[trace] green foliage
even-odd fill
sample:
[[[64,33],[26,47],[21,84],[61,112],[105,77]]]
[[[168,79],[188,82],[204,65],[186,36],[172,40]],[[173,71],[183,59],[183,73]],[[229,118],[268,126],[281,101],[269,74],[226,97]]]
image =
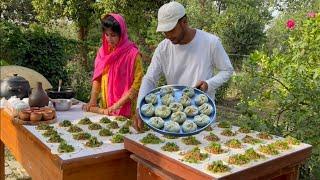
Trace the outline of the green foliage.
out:
[[[67,79],[67,75],[64,67],[71,56],[74,52],[76,45],[75,41],[68,40],[56,33],[48,33],[42,28],[38,26],[34,25],[27,29],[21,30],[16,26],[10,23],[3,22],[0,24],[1,38],[1,49],[0,58],[6,60],[10,64],[20,65],[26,67],[33,69],[45,76],[50,82],[53,86],[57,86],[58,80],[63,78],[63,80]]]
[[[34,9],[32,5],[31,0],[2,0],[0,3],[0,10],[1,8],[0,15],[0,19],[3,20],[16,24],[21,25],[28,25],[29,23],[36,22]]]
[[[258,50],[263,44],[265,40],[265,34],[264,30],[265,24],[271,19],[267,4],[263,1],[250,0],[240,1],[230,1],[190,0],[180,0],[181,3],[185,5],[190,25],[195,28],[202,29],[217,35],[221,40],[230,58],[235,69],[241,69],[242,60],[247,56],[241,56],[249,54],[255,50]],[[221,86],[216,93],[216,99],[219,103],[224,99],[231,83],[231,80]]]
[[[232,54],[245,55],[249,54],[255,50],[258,50],[263,44],[265,40],[265,34],[264,30],[265,24],[269,21],[271,17],[269,12],[263,1],[249,0],[243,1],[231,1],[226,4],[227,7],[225,11],[223,11],[217,19],[215,24],[212,24],[212,31],[216,33],[221,38],[225,48],[227,52]],[[234,66],[238,69],[241,67],[243,56],[233,56],[232,58]]]
[[[296,27],[292,30],[287,29],[286,31],[288,38],[280,45],[288,47],[285,49],[274,49],[273,53],[269,55],[265,52],[254,52],[246,63],[242,77],[238,77],[239,86],[242,91],[242,100],[238,107],[244,115],[239,118],[239,124],[245,123],[253,129],[267,131],[278,135],[285,136],[289,135],[313,145],[313,152],[312,157],[307,164],[302,170],[302,177],[306,178],[309,176],[313,178],[320,177],[320,133],[318,129],[320,125],[320,59],[319,61],[320,53],[320,16],[318,15],[314,18],[306,17],[300,21],[296,22]]]
[[[0,66],[3,66],[10,65],[7,61],[0,59]]]
[[[91,87],[91,83],[92,73],[87,71],[85,67],[81,65],[82,64],[75,60],[71,61],[69,61],[66,67],[66,71],[68,75],[69,84],[70,86],[75,92],[76,93],[75,98],[79,100],[84,102],[88,102],[90,98]]]
[[[24,36],[23,32],[21,31],[19,27],[11,23],[3,21],[1,21],[0,24],[0,47],[1,51],[0,52],[0,59],[6,60],[9,64],[12,64],[15,60],[19,60],[24,58],[24,54],[25,54],[28,48],[28,43]]]
[[[196,0],[179,0],[179,2],[183,4],[186,8],[186,13],[189,20],[190,25],[195,28],[201,29],[208,32],[213,32],[211,26],[216,23],[216,22],[219,18],[219,15],[218,8],[215,1],[209,0],[200,0],[202,1]]]
[[[289,2],[288,0],[288,7],[284,9],[283,5],[279,7],[279,5],[275,7],[277,8],[275,9],[281,9],[286,11],[281,12],[280,15],[276,18],[272,20],[272,21],[269,26],[268,24],[267,35],[267,40],[264,49],[269,52],[267,54],[271,54],[274,48],[276,48],[281,51],[285,51],[288,47],[283,43],[288,37],[287,29],[285,28],[287,20],[290,19],[294,19],[297,25],[301,24],[301,21],[307,16],[305,12],[318,12],[316,11],[320,9],[320,1],[295,1]],[[303,5],[299,6],[301,5],[299,4],[305,4]]]
[[[150,61],[153,51],[159,42],[163,39],[160,34],[155,32],[157,23],[156,19],[157,17],[157,12],[161,5],[162,5],[170,0],[160,0],[156,1],[150,0],[139,1],[125,0],[101,0],[103,1],[97,2],[95,6],[98,12],[103,15],[107,13],[114,12],[119,13],[124,16],[126,21],[129,33],[130,38],[138,44],[141,51],[143,55],[142,58],[146,61]]]

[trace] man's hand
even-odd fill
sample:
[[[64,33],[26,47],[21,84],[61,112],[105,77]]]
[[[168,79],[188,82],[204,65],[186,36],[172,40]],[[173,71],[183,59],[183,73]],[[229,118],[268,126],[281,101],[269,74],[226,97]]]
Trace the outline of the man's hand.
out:
[[[139,132],[143,131],[143,123],[141,118],[139,114],[139,110],[138,107],[136,110],[136,114],[134,118],[134,124],[133,124],[135,129]]]
[[[207,82],[203,81],[199,81],[197,82],[195,87],[198,89],[199,89],[204,92],[206,92],[208,90],[208,86]]]

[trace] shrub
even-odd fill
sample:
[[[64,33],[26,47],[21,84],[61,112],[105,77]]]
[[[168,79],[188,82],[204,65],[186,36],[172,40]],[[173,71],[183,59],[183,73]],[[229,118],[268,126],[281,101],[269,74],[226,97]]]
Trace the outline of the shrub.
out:
[[[37,71],[46,77],[54,87],[56,87],[59,79],[66,80],[67,76],[66,72],[64,68],[69,60],[75,52],[77,41],[67,39],[61,36],[57,33],[47,32],[42,28],[34,25],[29,28],[25,29],[21,29],[14,25],[7,22],[1,22],[0,25],[1,38],[0,42],[2,50],[0,54],[0,59],[4,59],[10,64],[18,65],[26,67],[33,69]]]
[[[238,107],[243,115],[239,119],[240,124],[245,123],[254,129],[268,131],[283,136],[289,135],[313,145],[312,157],[301,170],[301,177],[307,179],[311,177],[316,179],[320,177],[320,132],[317,127],[320,127],[320,71],[320,16],[310,17],[306,16],[300,21],[295,21],[295,28],[290,27],[286,29],[288,37],[282,44],[287,49],[275,49],[271,55],[267,55],[267,52],[254,52],[244,66],[244,75],[238,79],[239,86],[242,92],[241,102]],[[285,28],[286,22],[283,22]]]

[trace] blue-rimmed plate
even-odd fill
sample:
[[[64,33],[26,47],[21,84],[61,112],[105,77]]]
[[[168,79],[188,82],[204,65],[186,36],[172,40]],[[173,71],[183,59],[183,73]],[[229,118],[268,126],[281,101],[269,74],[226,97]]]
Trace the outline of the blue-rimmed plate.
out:
[[[163,105],[161,102],[160,89],[168,87],[172,87],[174,91],[174,96],[175,102],[178,102],[182,94],[183,89],[187,88],[191,88],[190,87],[177,85],[165,85],[167,86],[162,86],[155,89],[146,94],[146,96],[142,98],[138,105],[139,109],[139,114],[142,120],[153,130],[162,134],[176,136],[180,137],[184,136],[188,136],[192,135],[197,134],[207,128],[210,124],[214,122],[216,117],[216,107],[214,101],[206,94],[202,91],[198,89],[194,88],[195,95],[191,98],[191,105],[195,105],[196,107],[200,107],[199,106],[195,104],[195,97],[201,94],[205,94],[208,98],[208,102],[207,103],[211,105],[213,109],[213,110],[210,116],[210,120],[208,124],[202,127],[196,127],[198,128],[194,131],[190,132],[187,133],[182,130],[182,125],[180,125],[180,131],[178,132],[172,132],[166,131],[162,128],[163,129],[159,129],[155,127],[150,124],[150,118],[156,116],[154,115],[150,117],[145,116],[141,111],[141,107],[146,104],[145,97],[150,94],[152,93],[156,95],[157,97],[157,104],[154,105],[155,109],[156,108],[161,105]],[[171,118],[171,113],[168,118],[162,119],[166,122],[170,120]],[[194,117],[187,117],[187,121],[188,120],[194,121]]]

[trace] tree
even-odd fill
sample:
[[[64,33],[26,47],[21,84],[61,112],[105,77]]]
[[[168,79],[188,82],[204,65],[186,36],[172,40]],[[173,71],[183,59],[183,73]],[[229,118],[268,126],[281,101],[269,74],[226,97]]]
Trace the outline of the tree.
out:
[[[17,24],[18,25],[23,25],[25,26],[33,22],[36,22],[35,13],[34,9],[32,5],[31,0],[2,0],[0,3],[1,12],[0,13],[0,17],[2,20]]]
[[[242,93],[241,102],[238,107],[241,111],[243,115],[240,122],[246,123],[254,129],[259,130],[268,131],[278,135],[285,136],[290,135],[313,145],[313,150],[311,159],[301,170],[302,178],[311,179],[319,179],[320,175],[320,133],[318,129],[320,125],[320,58],[320,43],[320,15],[308,16],[306,11],[304,19],[295,20],[296,26],[288,28],[282,26],[287,34],[287,38],[280,47],[288,46],[284,49],[275,48],[271,54],[267,52],[261,51],[253,53],[245,64],[244,68],[243,77],[238,79],[240,89]]]
[[[159,1],[147,0],[142,1],[122,0],[116,1],[114,0],[103,0],[99,2],[95,5],[99,10],[100,14],[104,14],[108,13],[113,12],[119,13],[123,15],[126,21],[128,28],[130,36],[133,40],[137,42],[143,52],[142,57],[145,62],[149,62],[151,58],[150,56],[155,48],[162,38],[159,33],[156,33],[156,24],[157,12],[160,7],[165,3],[169,2],[169,0],[157,0]]]
[[[95,0],[60,0],[54,1],[52,0],[48,1],[36,0],[32,0],[32,3],[37,13],[37,18],[42,22],[47,22],[51,20],[55,20],[61,18],[66,18],[71,21],[75,22],[78,28],[78,37],[80,41],[80,51],[82,58],[82,64],[86,67],[88,67],[88,58],[87,56],[88,52],[86,43],[89,29],[90,26],[96,17],[94,6],[95,4]]]
[[[226,9],[220,13],[219,17],[216,23],[212,25],[212,31],[216,33],[222,40],[224,44],[227,51],[231,54],[235,54],[237,56],[232,56],[233,63],[236,68],[241,68],[243,56],[240,55],[247,55],[256,50],[262,47],[265,41],[265,31],[264,33],[265,26],[271,18],[270,11],[269,13],[267,4],[263,1],[249,0],[243,1],[230,1],[226,2]]]

